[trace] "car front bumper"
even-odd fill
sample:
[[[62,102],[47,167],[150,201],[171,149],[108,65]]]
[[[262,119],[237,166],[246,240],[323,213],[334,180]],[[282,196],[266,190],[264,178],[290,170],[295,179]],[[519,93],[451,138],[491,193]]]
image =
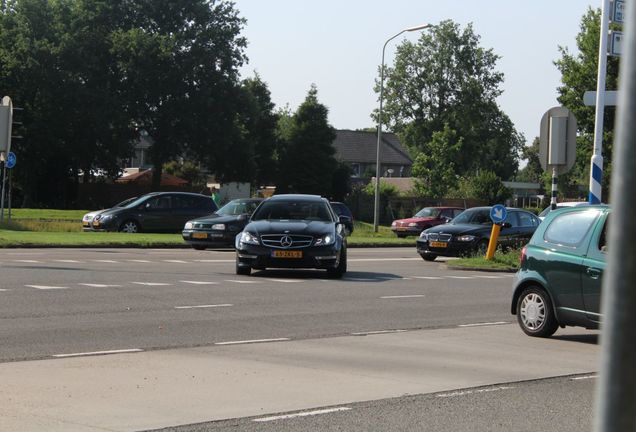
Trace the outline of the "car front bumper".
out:
[[[469,255],[477,248],[477,241],[463,242],[452,241],[445,242],[436,242],[435,246],[429,244],[429,241],[423,241],[418,239],[416,245],[418,254],[423,255],[445,256],[452,257],[459,257]],[[446,244],[446,246],[441,246],[442,243]]]
[[[240,244],[236,252],[236,262],[239,267],[262,268],[304,268],[327,269],[337,267],[342,246],[336,245],[317,247],[311,247],[295,249],[276,249],[263,246]],[[296,256],[291,256],[283,258],[273,256],[280,252],[291,252]]]

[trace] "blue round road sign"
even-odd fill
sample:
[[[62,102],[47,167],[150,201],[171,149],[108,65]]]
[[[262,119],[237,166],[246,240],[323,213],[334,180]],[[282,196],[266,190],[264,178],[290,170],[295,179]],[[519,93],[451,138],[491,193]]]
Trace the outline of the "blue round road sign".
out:
[[[13,152],[9,152],[5,163],[6,168],[10,169],[14,167],[16,163],[16,157],[14,153]]]
[[[490,217],[493,222],[493,223],[498,224],[502,222],[506,219],[507,215],[507,210],[505,206],[500,204],[499,204],[492,206],[490,213]]]

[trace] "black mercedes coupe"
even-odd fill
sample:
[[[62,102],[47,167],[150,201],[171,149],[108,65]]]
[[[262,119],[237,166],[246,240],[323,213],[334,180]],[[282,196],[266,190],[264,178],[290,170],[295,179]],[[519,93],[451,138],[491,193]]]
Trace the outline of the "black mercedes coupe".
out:
[[[236,238],[236,273],[240,275],[249,275],[252,269],[261,270],[268,268],[305,268],[326,269],[330,278],[341,278],[347,271],[347,250],[345,224],[351,220],[345,216],[336,216],[327,199],[314,195],[284,194],[274,196],[262,202],[252,215],[250,221]]]

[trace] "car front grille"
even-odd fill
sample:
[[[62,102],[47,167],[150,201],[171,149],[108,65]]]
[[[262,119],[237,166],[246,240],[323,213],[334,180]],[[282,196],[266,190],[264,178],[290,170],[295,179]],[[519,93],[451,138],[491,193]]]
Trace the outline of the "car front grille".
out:
[[[193,228],[197,229],[210,230],[212,229],[212,224],[208,223],[194,223],[193,226]]]
[[[261,236],[261,241],[264,246],[275,248],[288,249],[295,249],[309,247],[313,241],[313,236],[283,234],[269,234]]]
[[[445,234],[432,233],[428,234],[428,240],[431,241],[439,241],[448,242],[451,240],[452,236],[451,234]]]

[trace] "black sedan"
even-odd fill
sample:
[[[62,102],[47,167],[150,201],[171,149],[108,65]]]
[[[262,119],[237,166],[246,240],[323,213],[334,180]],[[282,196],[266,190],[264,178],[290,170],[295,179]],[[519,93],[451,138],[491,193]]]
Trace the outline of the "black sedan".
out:
[[[127,205],[106,210],[94,217],[91,224],[94,231],[118,231],[131,233],[142,232],[179,232],[187,221],[199,217],[213,213],[218,208],[210,196],[200,194],[183,192],[154,192],[142,196]]]
[[[236,238],[236,273],[240,275],[249,275],[252,269],[262,270],[268,268],[309,268],[326,269],[330,277],[341,278],[347,271],[347,251],[345,225],[350,219],[345,216],[336,217],[328,200],[319,196],[311,195],[276,195],[262,202],[252,215],[249,223]]]
[[[437,256],[448,256],[452,257],[467,256],[474,254],[485,254],[487,249],[493,224],[490,218],[491,207],[475,207],[464,211],[449,223],[433,227],[423,231],[417,241],[417,251],[424,260],[429,261],[435,260]],[[526,243],[530,239],[540,223],[540,219],[528,211],[510,208],[507,212],[507,217],[503,223],[499,236],[498,244],[504,249],[518,247]]]
[[[238,233],[243,230],[248,221],[250,216],[263,199],[260,198],[254,198],[250,199],[236,199],[229,202],[211,215],[189,221],[185,224],[182,235],[185,242],[197,250],[202,250],[208,247],[233,247],[235,242],[235,238]]]

